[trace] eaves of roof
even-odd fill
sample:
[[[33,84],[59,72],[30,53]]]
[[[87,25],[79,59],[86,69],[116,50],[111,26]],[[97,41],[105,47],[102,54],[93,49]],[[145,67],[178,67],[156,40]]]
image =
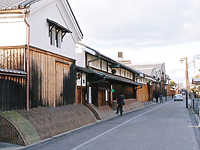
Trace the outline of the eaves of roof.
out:
[[[67,3],[72,14],[77,25],[79,30],[80,31],[82,36],[83,36],[83,33],[81,29],[75,16],[69,3],[68,0],[66,0]]]
[[[0,68],[0,75],[11,76],[15,76],[26,77],[27,73],[23,71],[18,70],[4,69]]]
[[[143,74],[143,73],[139,71],[129,67],[114,60],[102,54],[98,51],[80,42],[77,43],[84,47],[89,49],[95,52],[97,56],[99,56],[104,60],[108,61],[110,63],[117,64],[115,65],[119,64],[121,68],[122,68],[126,69],[137,74]]]
[[[157,79],[149,75],[148,76],[146,73],[144,78],[154,81],[154,82],[158,80]]]
[[[76,70],[82,72],[90,74],[94,74],[93,70],[92,72],[91,69],[84,68],[79,66],[76,66]]]
[[[83,72],[89,74],[93,74],[98,76],[103,77],[108,80],[116,81],[130,84],[138,86],[141,86],[142,84],[135,82],[131,80],[116,76],[113,75],[100,72],[94,70],[81,67],[77,66],[76,65],[77,71]]]
[[[131,80],[120,77],[108,74],[105,74],[105,78],[109,80],[113,80],[126,83],[134,85],[141,86],[142,84],[135,82]]]

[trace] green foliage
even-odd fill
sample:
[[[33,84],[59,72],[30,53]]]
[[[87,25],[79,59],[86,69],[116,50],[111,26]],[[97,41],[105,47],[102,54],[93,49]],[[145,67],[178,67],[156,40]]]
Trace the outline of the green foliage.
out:
[[[174,86],[176,83],[174,81],[170,81],[170,86]]]
[[[199,74],[194,77],[196,78],[200,78],[200,74]]]

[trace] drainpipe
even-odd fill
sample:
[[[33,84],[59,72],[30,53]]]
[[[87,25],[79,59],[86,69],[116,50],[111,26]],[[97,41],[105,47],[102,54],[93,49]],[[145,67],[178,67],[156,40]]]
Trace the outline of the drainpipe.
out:
[[[96,61],[100,59],[100,55],[98,55],[98,57],[96,59],[88,61],[88,66],[89,68],[89,63]]]
[[[30,71],[29,73],[30,69],[30,56],[29,52],[30,44],[30,26],[26,19],[27,17],[27,11],[25,11],[24,13],[23,11],[24,17],[24,21],[26,24],[28,29],[27,32],[28,32],[27,35],[26,39],[27,41],[26,40],[27,46],[27,54],[26,52],[27,60],[26,70],[27,72],[27,98],[26,96],[27,104],[27,111],[31,110],[30,109],[29,97],[30,93],[30,80],[29,82],[30,76]]]

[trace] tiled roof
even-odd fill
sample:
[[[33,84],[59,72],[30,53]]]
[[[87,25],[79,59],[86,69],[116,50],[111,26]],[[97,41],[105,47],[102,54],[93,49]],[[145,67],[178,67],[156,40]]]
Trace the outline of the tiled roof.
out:
[[[157,71],[161,71],[165,73],[165,63],[159,63],[155,64],[148,64],[134,65],[130,64],[132,65],[128,65],[129,67],[134,68],[144,73],[151,75],[151,73],[153,72],[149,71],[155,69]]]
[[[131,68],[134,68],[138,70],[144,74],[148,76],[153,78],[153,76],[152,72],[154,68],[139,68],[141,67],[135,68],[135,65],[127,65]]]
[[[142,69],[136,68],[138,70],[142,72],[143,73],[148,74],[146,75],[151,75],[152,71],[152,69],[150,68],[146,69]]]
[[[134,66],[136,68],[152,68],[161,69],[161,68],[164,63],[159,63],[161,64],[151,64],[137,65],[131,65]]]
[[[32,4],[40,0],[1,0],[0,3],[0,10],[13,10],[26,8],[30,6]]]

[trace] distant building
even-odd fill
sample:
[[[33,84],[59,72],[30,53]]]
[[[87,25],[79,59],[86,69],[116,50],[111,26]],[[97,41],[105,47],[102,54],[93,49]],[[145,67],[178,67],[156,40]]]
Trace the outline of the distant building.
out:
[[[147,101],[151,101],[155,95],[156,92],[160,94],[161,93],[164,95],[171,95],[169,83],[169,78],[166,74],[165,65],[165,63],[149,64],[132,65],[130,60],[120,60],[117,62],[120,62],[126,65],[131,68],[139,71],[143,73],[144,75],[143,77],[137,78],[137,82],[143,84],[143,87],[137,91],[137,98],[138,100],[143,102]]]

